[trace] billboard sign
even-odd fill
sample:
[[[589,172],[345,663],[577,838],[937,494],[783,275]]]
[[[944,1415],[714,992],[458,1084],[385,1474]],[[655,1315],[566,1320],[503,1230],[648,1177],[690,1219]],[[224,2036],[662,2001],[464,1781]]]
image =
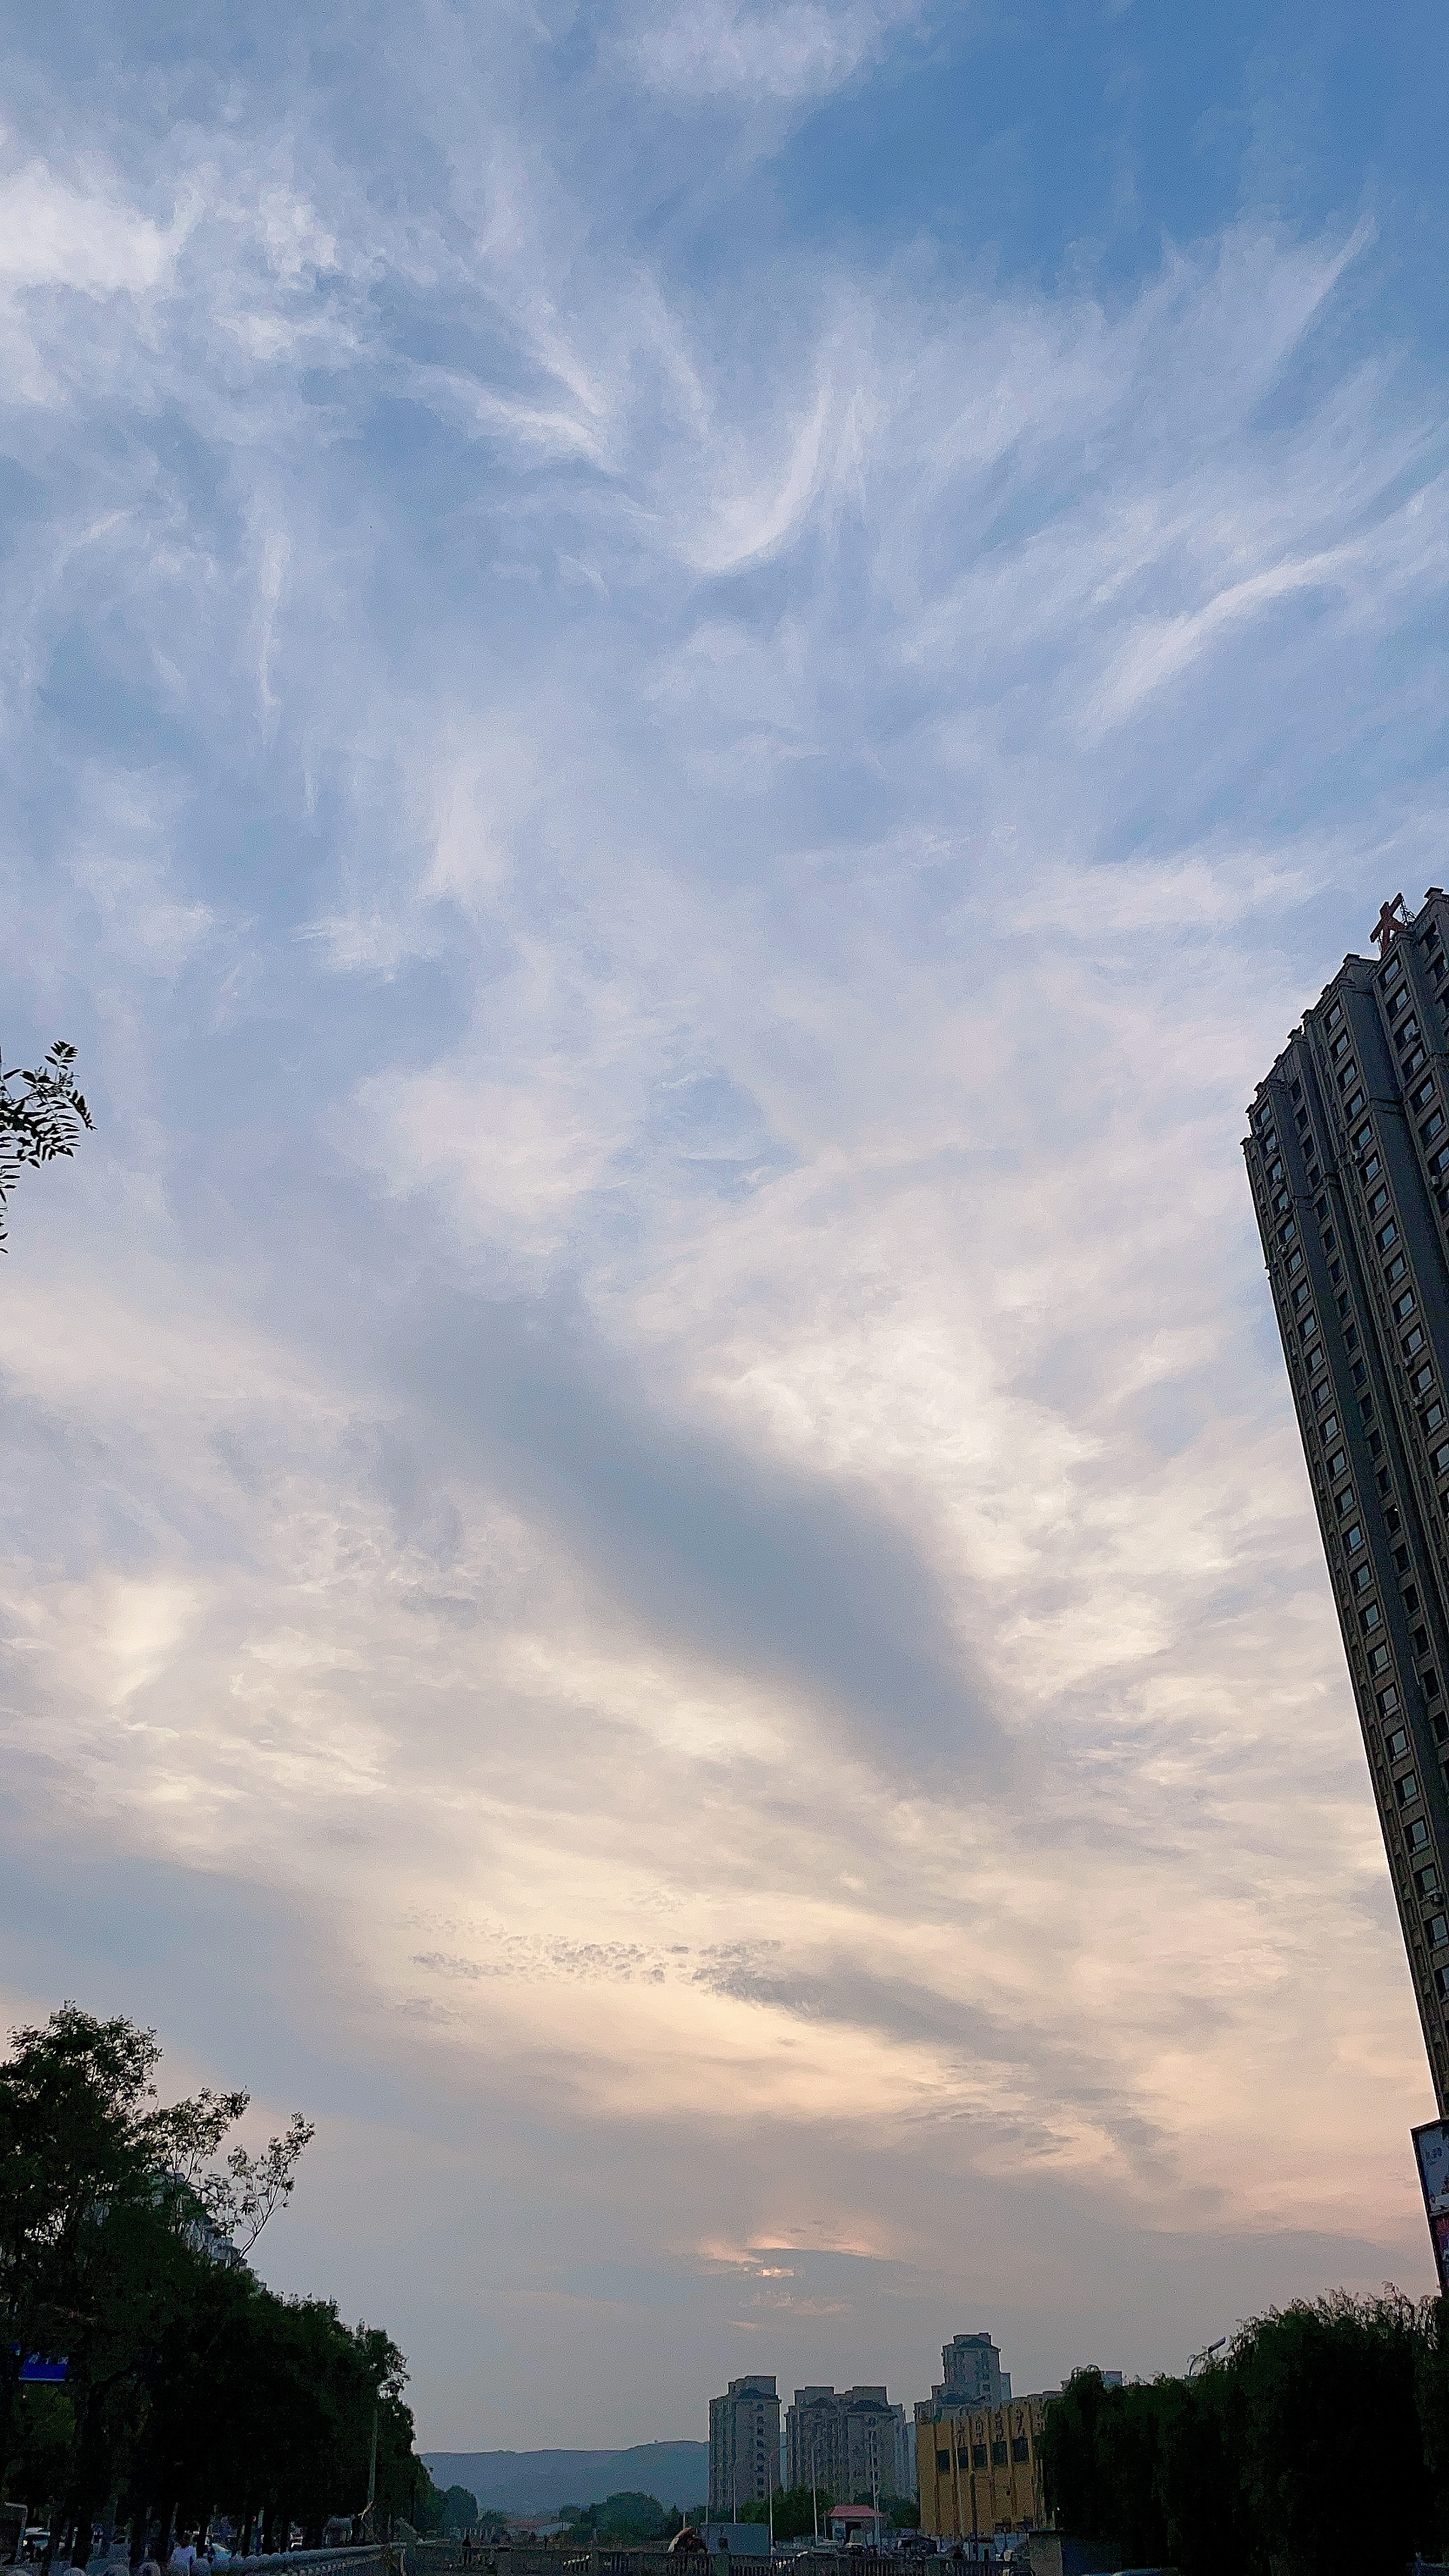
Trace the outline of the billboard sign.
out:
[[[1441,2291],[1449,2293],[1449,2122],[1437,2121],[1414,2128],[1412,2136]]]

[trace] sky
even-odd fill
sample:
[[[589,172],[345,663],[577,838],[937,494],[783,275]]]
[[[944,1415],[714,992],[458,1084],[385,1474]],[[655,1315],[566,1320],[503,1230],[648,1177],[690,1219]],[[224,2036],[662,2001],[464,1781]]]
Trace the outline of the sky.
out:
[[[257,2250],[266,2277],[389,2327],[408,2353],[420,2440],[451,2449],[704,2438],[709,2396],[742,2370],[924,2397],[956,2330],[992,2330],[1022,2392],[1086,2361],[1151,2374],[1295,2294],[1432,2284],[1408,2131],[1434,2104],[1241,1167],[1245,1101],[1296,1019],[1391,897],[1443,878],[1448,523],[1443,30],[1429,8],[1075,0],[614,0],[51,3],[0,19],[0,1041],[7,1064],[71,1039],[97,1124],[74,1161],[22,1179],[0,1280],[4,1637],[0,2001],[13,2024],[73,1999],[156,2027],[171,2082],[249,2086],[258,2138],[299,2107],[318,2122],[293,2202]]]

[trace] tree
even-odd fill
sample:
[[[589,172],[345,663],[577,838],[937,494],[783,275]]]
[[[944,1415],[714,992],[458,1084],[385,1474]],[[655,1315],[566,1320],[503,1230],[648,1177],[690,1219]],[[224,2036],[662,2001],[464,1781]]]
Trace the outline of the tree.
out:
[[[158,2105],[153,2078],[161,2055],[154,2035],[121,2018],[102,2021],[67,2003],[45,2025],[12,2032],[12,2053],[0,2071],[0,2473],[33,2458],[41,2420],[18,2376],[27,2353],[66,2359],[65,2465],[55,2475],[63,2415],[55,2409],[45,2425],[53,2515],[52,2550],[68,2526],[84,2531],[144,2439],[164,2387],[166,2355],[180,2343],[194,2366],[200,2336],[206,2361],[214,2358],[218,2303],[239,2312],[248,2289],[262,2295],[227,2229],[236,2226],[247,2248],[290,2192],[311,2127],[299,2116],[257,2156],[234,2148],[221,2169],[211,2162],[249,2097],[206,2090],[177,2104]]]
[[[22,1168],[33,1167],[73,1154],[82,1129],[92,1130],[94,1121],[75,1079],[76,1049],[65,1041],[56,1040],[38,1068],[0,1068],[0,1249],[4,1249],[6,1203]]]
[[[664,2537],[671,2517],[658,2499],[638,2491],[619,2491],[582,2509],[566,2507],[562,2509],[565,2518],[571,2517],[576,2529],[612,2539],[641,2542]]]
[[[1089,2542],[1114,2545],[1123,2564],[1170,2563],[1192,2576],[1230,2565],[1248,2576],[1299,2576],[1352,2568],[1357,2576],[1388,2576],[1417,2555],[1433,2558],[1449,2518],[1449,2381],[1442,2348],[1445,2302],[1428,2300],[1420,2309],[1391,2291],[1378,2301],[1337,2294],[1270,2313],[1241,2328],[1223,2360],[1196,2377],[1107,2390],[1095,2372],[1077,2373],[1047,2414],[1043,2448],[1047,2504],[1063,2530]]]
[[[1412,2303],[1391,2293],[1376,2301],[1339,2293],[1274,2312],[1244,2328],[1231,2345],[1229,2368],[1242,2393],[1244,2495],[1261,2547],[1284,2576],[1300,2576],[1341,2566],[1396,2568],[1437,2546],[1433,2496],[1416,2401],[1422,2324]]]
[[[813,2489],[807,2485],[793,2489],[778,2488],[773,2495],[773,2526],[776,2539],[808,2538],[815,2530],[817,2513],[822,2524],[834,2499],[831,2491],[823,2486]],[[738,2518],[741,2522],[766,2523],[771,2517],[772,2506],[770,2500],[751,2498],[740,2506]]]

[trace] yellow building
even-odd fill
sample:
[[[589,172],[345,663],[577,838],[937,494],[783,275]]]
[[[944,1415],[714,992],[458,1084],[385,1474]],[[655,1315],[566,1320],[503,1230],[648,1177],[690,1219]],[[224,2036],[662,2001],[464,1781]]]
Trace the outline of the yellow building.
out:
[[[1047,2404],[1041,2396],[1030,2396],[980,2408],[936,2400],[916,2407],[916,2434],[922,2530],[937,2537],[958,2538],[1045,2526],[1046,2518],[1040,2451]]]

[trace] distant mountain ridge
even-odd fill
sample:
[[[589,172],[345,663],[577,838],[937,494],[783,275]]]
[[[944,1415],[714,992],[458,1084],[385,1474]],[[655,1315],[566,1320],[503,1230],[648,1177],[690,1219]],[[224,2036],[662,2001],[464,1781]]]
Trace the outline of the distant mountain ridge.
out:
[[[536,2451],[426,2452],[421,2455],[439,2489],[458,2484],[473,2494],[481,2508],[523,2513],[549,2511],[567,2502],[583,2506],[613,2493],[636,2491],[652,2495],[662,2504],[683,2508],[704,2501],[708,2488],[708,2443],[703,2441],[660,2441],[618,2451],[545,2449]]]

